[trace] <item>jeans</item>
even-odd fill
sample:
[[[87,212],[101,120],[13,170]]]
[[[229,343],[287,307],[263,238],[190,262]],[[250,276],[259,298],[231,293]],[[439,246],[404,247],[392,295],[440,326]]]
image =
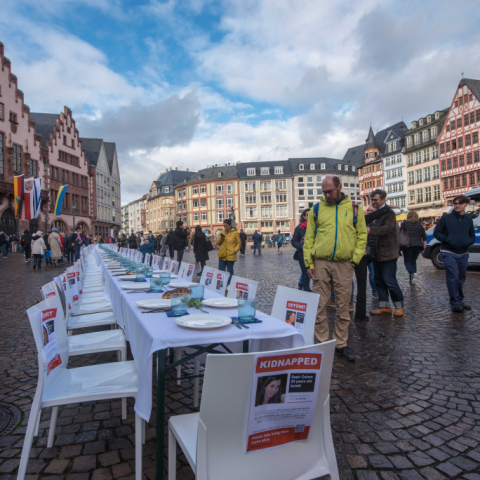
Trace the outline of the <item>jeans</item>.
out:
[[[174,246],[172,245],[168,245],[168,247],[171,260],[172,259],[174,258]]]
[[[373,259],[370,259],[368,265],[368,270],[369,282],[371,286],[372,292],[374,292],[377,290],[374,279],[374,272]]]
[[[2,250],[3,254],[3,257],[6,258],[8,257],[8,245],[9,244],[5,243],[1,245]]]
[[[451,306],[462,306],[464,298],[463,289],[463,285],[466,279],[466,275],[468,264],[469,254],[460,255],[442,252],[442,257],[445,268],[447,288],[449,293]]]
[[[363,256],[359,264],[355,268],[355,274],[357,282],[357,294],[355,310],[355,319],[360,320],[364,320],[366,317],[366,295],[367,281],[368,263],[369,259],[365,256]]]
[[[80,253],[81,245],[76,244],[75,247],[75,261],[79,260],[80,256]]]
[[[396,278],[397,264],[397,259],[382,261],[375,260],[373,261],[374,265],[374,279],[377,289],[379,297],[379,308],[390,308],[389,296],[388,298],[389,292],[395,308],[403,308],[403,302],[404,300],[403,293]]]
[[[66,257],[68,262],[74,262],[74,258],[75,254],[74,250],[70,249],[67,249],[66,252]]]
[[[12,250],[12,253],[16,253],[17,251],[17,242],[12,242],[11,246]]]
[[[245,243],[241,243],[240,254],[244,255],[245,253],[246,244]]]
[[[182,249],[179,249],[181,250],[177,250],[177,260],[180,268],[181,263],[183,258],[184,252],[186,250]]]
[[[416,262],[418,257],[423,250],[423,247],[417,246],[412,247],[404,248],[403,253],[405,267],[410,274],[417,273],[417,267]]]
[[[255,244],[254,242],[254,250],[253,254],[255,255],[257,249],[258,249],[258,253],[261,254],[261,244]]]
[[[301,275],[301,279],[299,283],[303,286],[303,290],[307,292],[311,292],[310,285],[310,278],[308,277],[307,268],[305,265],[303,255],[299,255],[298,261],[301,269],[302,274]]]
[[[234,274],[234,261],[227,261],[219,259],[219,265],[218,269],[222,271],[228,271],[230,274],[227,284],[228,285],[230,285],[231,278]]]
[[[41,268],[42,260],[42,255],[40,254],[33,254],[33,267],[38,266],[38,268]]]

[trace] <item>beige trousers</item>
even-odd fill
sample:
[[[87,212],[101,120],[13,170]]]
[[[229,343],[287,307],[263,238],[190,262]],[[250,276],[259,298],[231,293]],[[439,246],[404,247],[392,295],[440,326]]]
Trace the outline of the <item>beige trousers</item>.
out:
[[[348,328],[350,323],[349,304],[351,298],[352,284],[354,269],[349,261],[336,262],[320,259],[315,259],[314,262],[316,280],[313,281],[313,291],[320,295],[316,318],[315,333],[317,341],[321,342],[325,342],[329,340],[329,330],[326,311],[327,305],[330,295],[330,290],[331,282],[333,282],[336,306],[337,305],[335,327],[333,338],[337,341],[336,348],[341,348],[347,346],[348,334]]]

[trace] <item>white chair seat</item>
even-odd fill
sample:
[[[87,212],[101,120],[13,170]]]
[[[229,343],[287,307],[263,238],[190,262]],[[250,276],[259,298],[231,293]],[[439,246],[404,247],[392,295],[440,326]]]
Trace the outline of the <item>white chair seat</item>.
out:
[[[138,386],[138,378],[136,368],[133,361],[95,365],[71,369],[65,369],[49,389],[44,390],[42,401],[43,408],[55,405],[62,405],[72,403],[73,399],[76,403],[97,400],[130,397],[136,397]]]
[[[199,417],[199,413],[194,413],[192,414],[187,414],[183,415],[171,416],[169,420],[169,428],[174,432],[175,436],[183,451],[194,473],[196,472],[196,456],[197,438]]]
[[[96,286],[94,287],[85,287],[87,288],[82,287],[82,291],[86,294],[102,292],[104,292],[104,286]]]
[[[67,327],[67,330],[71,330],[85,328],[107,325],[116,325],[117,322],[112,312],[98,312],[100,313],[86,314],[87,315],[70,316]]]
[[[74,316],[84,315],[92,313],[109,312],[113,312],[110,302],[97,302],[93,304],[80,305],[76,308],[74,312],[69,315]]]
[[[78,303],[80,305],[85,305],[95,303],[108,302],[105,298],[103,294],[103,292],[98,292],[94,294],[82,294]]]
[[[117,351],[126,348],[125,334],[122,329],[117,329],[70,336],[68,338],[70,356],[112,351]]]

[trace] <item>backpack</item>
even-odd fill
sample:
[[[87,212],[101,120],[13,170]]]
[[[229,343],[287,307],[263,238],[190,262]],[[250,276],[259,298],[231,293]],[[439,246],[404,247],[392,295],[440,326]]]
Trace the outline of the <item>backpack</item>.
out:
[[[283,237],[281,234],[280,237],[278,239],[278,243],[283,243]]]
[[[356,201],[352,201],[353,215],[353,223],[356,230],[356,225],[358,221],[358,202]],[[315,239],[317,234],[318,224],[317,222],[318,218],[319,202],[317,202],[313,207],[315,226]]]

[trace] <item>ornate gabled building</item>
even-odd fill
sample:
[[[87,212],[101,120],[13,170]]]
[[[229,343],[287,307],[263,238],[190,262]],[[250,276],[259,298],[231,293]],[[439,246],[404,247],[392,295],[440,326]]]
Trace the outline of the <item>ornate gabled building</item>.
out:
[[[438,137],[440,168],[440,172],[443,188],[443,198],[450,206],[454,197],[480,185],[480,146],[479,141],[480,119],[480,80],[468,79],[462,79],[456,90],[443,127]]]
[[[147,199],[148,206],[147,223],[147,230],[151,231],[155,234],[168,232],[170,229],[175,228],[176,216],[175,185],[176,186],[192,176],[195,173],[188,170],[183,171],[170,168],[165,172],[160,174],[158,178],[152,182]]]
[[[35,231],[39,228],[44,228],[48,196],[45,183],[45,164],[48,168],[48,154],[41,147],[41,137],[37,134],[34,121],[31,116],[30,109],[24,102],[24,93],[18,89],[18,78],[12,73],[10,60],[4,56],[4,45],[0,42],[0,229],[11,235],[21,233],[26,229]],[[39,217],[35,220],[25,220],[19,219],[19,226],[15,217],[15,206],[13,182],[13,177],[23,174],[27,177],[42,178],[42,192],[41,211]]]

